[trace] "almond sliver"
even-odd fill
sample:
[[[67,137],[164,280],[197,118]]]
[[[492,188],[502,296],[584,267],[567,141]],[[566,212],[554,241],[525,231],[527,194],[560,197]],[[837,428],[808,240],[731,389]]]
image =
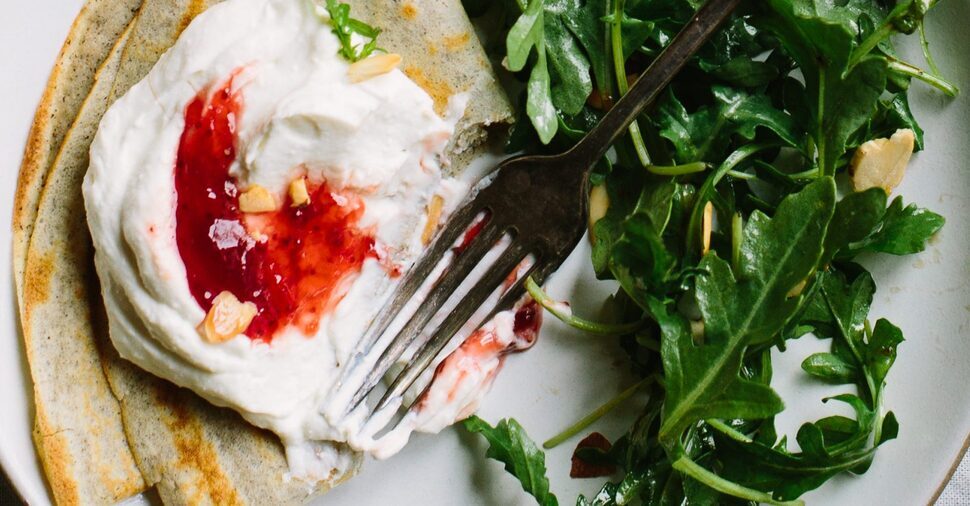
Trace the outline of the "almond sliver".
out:
[[[706,254],[710,251],[711,239],[713,224],[713,206],[712,202],[707,202],[703,210],[702,231],[702,254]]]
[[[289,194],[291,202],[291,207],[301,207],[310,203],[310,199],[305,179],[301,177],[292,181],[289,186]]]
[[[443,204],[443,198],[436,194],[432,199],[428,206],[427,215],[427,221],[421,237],[422,245],[428,245],[433,237],[436,230],[439,224],[442,212]]]
[[[217,344],[226,342],[245,331],[249,326],[257,313],[257,307],[251,302],[241,302],[235,295],[228,291],[222,291],[214,300],[203,322],[199,325],[198,329],[203,338],[210,343]]]
[[[239,207],[242,212],[247,213],[258,213],[275,211],[277,208],[276,198],[267,189],[259,185],[253,185],[239,196]]]
[[[391,53],[389,54],[379,54],[356,62],[350,65],[348,71],[349,80],[353,83],[357,83],[389,72],[398,66],[401,61],[401,55]]]

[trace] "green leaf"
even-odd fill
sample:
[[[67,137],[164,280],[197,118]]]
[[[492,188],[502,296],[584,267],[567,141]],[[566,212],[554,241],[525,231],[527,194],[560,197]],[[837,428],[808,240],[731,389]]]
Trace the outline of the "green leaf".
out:
[[[880,188],[872,188],[861,192],[851,193],[844,197],[836,206],[828,234],[825,240],[825,251],[822,263],[827,264],[835,257],[838,252],[848,247],[852,243],[860,241],[871,235],[873,230],[879,225],[885,212],[887,198],[885,192]]]
[[[790,500],[818,487],[833,476],[871,461],[873,449],[869,448],[832,455],[825,443],[822,429],[813,424],[804,424],[797,433],[797,439],[802,449],[800,453],[790,453],[756,442],[743,442],[715,433],[718,456],[723,466],[723,473],[725,477],[745,486],[771,493],[776,500]]]
[[[823,178],[782,201],[774,217],[770,218],[758,212],[753,213],[744,230],[739,270],[735,277],[728,264],[713,254],[706,255],[699,266],[708,273],[697,278],[696,297],[705,325],[703,344],[696,346],[689,333],[663,334],[662,355],[666,377],[667,399],[659,436],[669,448],[676,443],[684,429],[699,419],[712,418],[726,419],[767,417],[782,410],[782,402],[769,387],[741,379],[738,374],[745,351],[749,345],[766,342],[779,332],[798,307],[801,296],[788,297],[789,291],[815,270],[822,251],[822,242],[835,205],[835,185],[831,178]]]
[[[858,374],[858,371],[853,364],[844,360],[838,356],[831,353],[815,353],[806,358],[801,365],[802,369],[809,374],[820,379],[837,384],[855,383]]]
[[[888,372],[895,360],[898,345],[903,342],[904,338],[900,329],[885,319],[879,319],[876,323],[866,349],[866,365],[875,383],[881,386]]]
[[[333,0],[327,0],[325,6],[329,16],[332,29],[332,33],[336,35],[341,46],[338,53],[352,63],[368,57],[377,49],[377,37],[381,33],[381,29],[373,27],[359,20],[350,17],[350,5]],[[366,41],[361,45],[354,45],[353,40],[355,34]]]
[[[542,143],[549,143],[555,135],[558,128],[558,116],[552,101],[551,82],[546,63],[546,58],[544,49],[540,53],[536,64],[531,71],[527,86],[528,99],[526,106],[527,113]],[[544,44],[539,47],[544,48]]]
[[[542,0],[530,0],[526,9],[510,29],[506,38],[507,63],[509,70],[514,71],[522,70],[528,62],[528,58],[534,47],[538,50],[540,43],[544,43],[543,34],[543,17],[544,13]]]
[[[854,35],[841,21],[827,18],[819,12],[819,4],[828,0],[769,0],[765,3],[770,7],[763,17],[757,17],[755,23],[773,32],[787,52],[800,66],[808,83],[818,83],[819,69],[824,69],[839,76],[846,70],[853,46]]]
[[[881,227],[869,237],[863,241],[862,248],[874,251],[898,255],[904,255],[916,253],[924,250],[929,239],[941,229],[945,222],[943,217],[931,211],[912,204],[905,206],[902,201],[902,197],[896,197],[892,202],[883,217]]]
[[[573,0],[568,8],[560,9],[559,15],[562,23],[567,27],[582,47],[589,62],[598,89],[605,93],[609,91],[612,78],[607,38],[606,34],[607,26],[602,19],[609,14],[609,0],[588,0],[584,2]]]
[[[549,482],[546,477],[545,458],[544,454],[528,436],[520,424],[513,419],[503,419],[494,427],[476,416],[471,416],[462,423],[469,432],[481,434],[490,444],[485,456],[500,461],[505,465],[505,469],[519,480],[524,490],[533,496],[540,506],[558,506],[558,500],[549,490]]]
[[[590,45],[596,44],[599,38],[592,20],[579,21],[574,13],[582,7],[581,0],[530,0],[526,8],[511,27],[506,38],[507,66],[514,73],[526,68],[531,54],[535,53],[527,85],[527,113],[542,143],[548,144],[556,134],[559,123],[559,113],[569,116],[579,113],[593,89],[590,59],[587,55]],[[605,57],[597,56],[595,72],[602,74],[605,68]]]
[[[859,59],[850,68],[859,28],[857,21],[859,12],[876,10],[867,8],[847,9],[828,0],[769,0],[770,9],[758,21],[759,25],[773,32],[787,53],[797,62],[805,80],[808,97],[806,104],[810,110],[813,126],[811,130],[818,149],[818,164],[824,175],[831,175],[845,163],[844,155],[854,133],[869,122],[875,112],[880,96],[887,87],[887,61],[883,56],[868,55]]]
[[[823,74],[824,91],[815,115],[820,118],[820,129],[816,139],[819,151],[820,166],[824,174],[834,174],[837,167],[841,165],[840,160],[846,152],[849,139],[858,130],[865,125],[875,112],[879,98],[886,87],[887,63],[883,57],[868,57],[853,68],[844,79],[830,71]]]
[[[681,163],[696,161],[721,161],[734,135],[749,141],[754,140],[758,128],[765,128],[790,146],[798,146],[802,141],[803,133],[787,113],[774,107],[765,95],[754,95],[725,86],[713,86],[714,104],[690,114],[672,92],[666,95],[658,108],[656,120],[660,135],[670,140],[674,147],[677,161]]]

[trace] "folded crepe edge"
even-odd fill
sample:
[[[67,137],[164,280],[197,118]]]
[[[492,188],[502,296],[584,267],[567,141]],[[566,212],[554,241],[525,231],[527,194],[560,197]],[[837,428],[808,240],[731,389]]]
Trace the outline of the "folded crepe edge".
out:
[[[139,8],[143,0],[88,0],[74,20],[56,59],[35,114],[24,150],[15,192],[12,225],[13,247],[13,268],[16,292],[19,298],[23,292],[23,282],[27,250],[45,178],[67,132],[94,83],[96,73]]]
[[[144,484],[130,451],[118,417],[120,408],[109,389],[98,360],[69,355],[80,346],[80,355],[93,353],[92,343],[84,341],[84,335],[51,335],[44,330],[45,324],[36,329],[32,326],[38,307],[43,314],[45,306],[59,313],[57,282],[59,261],[52,249],[38,254],[27,237],[15,237],[14,250],[15,271],[22,264],[22,277],[18,296],[25,351],[33,382],[34,408],[33,439],[53,497],[57,504],[88,504],[118,501],[142,491]],[[15,219],[22,225],[29,221],[29,227],[20,227],[21,232],[32,237],[47,189],[47,175],[68,157],[65,152],[80,129],[78,123],[85,109],[99,106],[96,93],[113,81],[119,55],[131,26],[130,18],[121,35],[113,42],[93,73],[91,89],[77,109],[78,115],[70,124],[46,170],[36,163],[38,158],[24,160],[34,173],[21,174],[17,195],[34,194],[28,198],[35,201],[34,208],[17,206]],[[89,30],[91,21],[110,32],[111,26],[96,22],[102,19],[99,3],[91,2],[81,12],[66,45],[76,42],[83,45],[99,44],[77,34],[76,30]],[[38,111],[33,132],[51,131],[40,124],[51,120],[48,105],[63,96],[59,85],[49,87]],[[79,413],[65,411],[59,396],[72,396],[71,403],[78,403],[84,409]],[[72,345],[66,348],[49,343],[57,338],[70,340]],[[68,65],[58,62],[51,83],[59,83],[58,71]]]

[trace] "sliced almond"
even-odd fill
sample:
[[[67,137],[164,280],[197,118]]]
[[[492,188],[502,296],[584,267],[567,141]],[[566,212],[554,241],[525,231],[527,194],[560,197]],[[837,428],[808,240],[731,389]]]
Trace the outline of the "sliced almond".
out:
[[[588,227],[591,239],[595,240],[593,229],[595,224],[601,219],[606,216],[610,203],[608,193],[604,184],[591,187],[589,198],[589,204]]]
[[[702,227],[702,254],[709,253],[710,249],[713,221],[713,204],[709,200],[705,205],[703,212]]]
[[[428,206],[427,213],[427,221],[421,237],[422,245],[428,245],[433,237],[440,221],[444,202],[442,197],[438,195],[434,195]]]
[[[257,308],[253,302],[240,302],[236,296],[228,291],[224,291],[217,295],[203,322],[199,325],[198,330],[205,340],[211,343],[217,344],[226,342],[245,331],[249,326],[257,313]]]
[[[896,131],[889,139],[883,138],[868,141],[857,148],[851,161],[849,171],[851,175],[852,184],[854,191],[861,191],[875,187],[881,187],[888,195],[901,182],[915,145],[915,133],[909,129],[902,129]]]
[[[698,345],[703,344],[704,339],[705,335],[705,322],[702,320],[690,320],[690,329],[693,342]]]
[[[389,72],[398,66],[401,61],[401,56],[393,53],[387,54],[378,54],[356,62],[349,66],[348,73],[349,78],[352,83],[357,83]]]
[[[786,293],[786,298],[791,298],[799,296],[804,290],[807,284],[808,279],[806,278],[791,288],[787,294]]]
[[[271,192],[265,188],[259,185],[252,185],[239,196],[239,206],[241,211],[245,213],[258,213],[275,211],[278,207],[275,198]]]
[[[290,183],[288,192],[291,202],[291,207],[301,207],[310,203],[310,198],[306,184],[305,178],[301,177],[294,180]]]

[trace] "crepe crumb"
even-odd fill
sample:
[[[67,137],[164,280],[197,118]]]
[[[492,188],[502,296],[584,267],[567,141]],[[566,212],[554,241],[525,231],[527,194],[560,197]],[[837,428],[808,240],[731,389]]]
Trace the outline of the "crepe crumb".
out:
[[[245,331],[249,326],[257,313],[257,308],[253,302],[240,302],[236,296],[228,291],[223,291],[215,299],[205,318],[198,328],[199,333],[207,341],[214,344],[219,344],[230,340]]]
[[[422,245],[428,245],[433,237],[440,221],[443,205],[443,198],[436,194],[431,200],[428,206],[427,215],[427,221],[421,237]]]
[[[889,139],[883,138],[868,141],[858,147],[851,161],[849,170],[854,191],[862,191],[875,187],[881,187],[888,195],[901,182],[914,149],[915,141],[915,133],[909,129],[902,129],[896,131]]]
[[[259,185],[253,185],[240,195],[239,200],[239,207],[242,212],[247,213],[258,213],[274,211],[278,208],[275,197],[265,188]]]
[[[352,83],[358,83],[389,72],[398,66],[401,62],[401,56],[393,53],[387,54],[379,54],[356,62],[350,65],[348,69],[348,74],[349,78]]]
[[[301,207],[310,203],[310,199],[306,183],[305,178],[301,177],[294,180],[290,183],[288,192],[291,202],[291,207]]]

